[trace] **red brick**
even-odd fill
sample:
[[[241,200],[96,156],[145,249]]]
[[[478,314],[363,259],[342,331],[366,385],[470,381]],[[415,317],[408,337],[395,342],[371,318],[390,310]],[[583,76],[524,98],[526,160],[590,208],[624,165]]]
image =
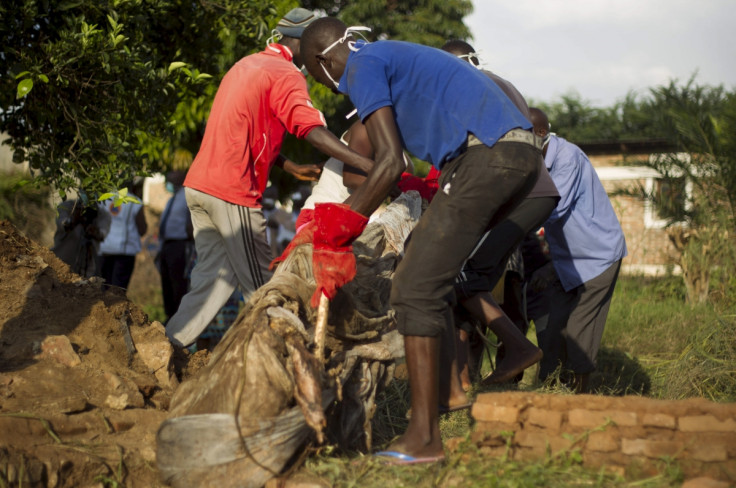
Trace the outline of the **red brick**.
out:
[[[625,467],[631,463],[631,459],[619,452],[606,453],[583,450],[583,462],[586,467],[591,468],[600,468],[602,467],[608,472],[617,474],[623,478],[625,474]]]
[[[559,431],[562,421],[562,413],[557,411],[542,409],[534,407],[528,408],[528,414],[527,421],[533,425],[534,425],[555,431]]]
[[[491,434],[488,429],[484,428],[488,424],[480,424],[471,435],[471,441],[475,444],[480,446],[497,447],[506,446],[508,440],[504,436],[497,434]]]
[[[486,422],[476,422],[474,429],[475,431],[480,432],[488,433],[491,435],[499,435],[503,437],[507,432],[512,432],[520,428],[519,424],[508,424],[504,422],[492,421]]]
[[[688,453],[696,460],[707,462],[726,461],[728,458],[726,448],[726,446],[719,442],[714,442],[711,440],[706,441],[697,441],[688,447]]]
[[[632,456],[643,456],[645,452],[646,448],[646,441],[643,439],[622,439],[621,444],[621,449],[622,453]]]
[[[497,421],[509,424],[513,424],[517,422],[519,418],[519,409],[515,407],[509,407],[477,402],[473,404],[472,411],[472,417],[478,421]]]
[[[576,427],[592,428],[605,425],[609,420],[613,421],[617,426],[637,426],[637,413],[615,410],[594,411],[583,409],[574,409],[569,412],[568,421],[570,425]]]
[[[552,453],[563,451],[572,447],[572,441],[560,436],[550,435],[544,432],[536,432],[522,431],[515,434],[514,439],[514,443],[522,447],[534,449],[536,451],[545,452],[549,448]]]
[[[644,414],[642,420],[642,425],[649,427],[657,427],[674,429],[676,426],[676,418],[670,415],[659,413],[655,413],[653,414]]]
[[[590,434],[586,443],[586,449],[601,452],[613,452],[619,450],[619,441],[609,432],[603,431],[605,432],[593,432]]]
[[[671,457],[680,457],[686,447],[680,442],[669,440],[630,439],[622,439],[622,452],[627,455],[644,456],[650,458],[658,459],[666,456]]]
[[[699,477],[697,478],[693,478],[688,480],[683,483],[682,488],[729,488],[729,483],[724,481],[716,480],[712,478],[706,477]]]
[[[721,421],[711,415],[702,415],[698,416],[679,417],[679,429],[684,432],[704,432],[708,431],[713,432],[736,432],[736,420],[730,418],[724,421]]]

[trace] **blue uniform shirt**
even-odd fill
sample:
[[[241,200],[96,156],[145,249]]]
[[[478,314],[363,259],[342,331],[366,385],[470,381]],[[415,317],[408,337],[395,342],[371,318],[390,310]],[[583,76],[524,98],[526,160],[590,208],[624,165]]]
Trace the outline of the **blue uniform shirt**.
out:
[[[568,291],[598,276],[614,263],[627,255],[624,235],[609,198],[588,158],[580,148],[560,137],[551,136],[544,161],[562,199],[543,226],[555,269],[565,290]]]
[[[349,96],[362,120],[380,108],[392,105],[395,121],[403,144],[414,156],[431,163],[438,169],[445,163],[461,153],[470,132],[488,146],[493,146],[502,135],[514,128],[530,129],[531,124],[496,84],[479,70],[449,53],[434,48],[401,41],[378,41],[370,44],[359,41],[355,43],[358,50],[350,53],[343,75],[339,81],[339,90]]]
[[[190,238],[187,232],[187,227],[191,218],[189,210],[186,201],[184,187],[179,187],[167,203],[163,212],[160,225],[159,236],[166,240],[188,240]]]

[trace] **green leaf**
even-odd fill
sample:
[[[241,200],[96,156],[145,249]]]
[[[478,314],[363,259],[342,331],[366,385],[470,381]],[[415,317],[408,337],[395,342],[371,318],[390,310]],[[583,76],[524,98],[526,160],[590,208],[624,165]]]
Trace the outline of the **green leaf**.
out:
[[[116,195],[113,193],[107,192],[109,193],[105,193],[99,196],[98,201],[104,201],[114,197]]]
[[[17,89],[17,98],[23,98],[32,90],[33,86],[33,80],[29,78],[23,80],[18,84]]]
[[[207,73],[201,73],[196,76],[195,80],[199,81],[200,80],[209,79],[213,76]]]
[[[58,9],[64,11],[62,10],[67,10],[72,9],[79,6],[84,2],[80,0],[76,1],[72,0],[70,1],[63,2],[59,5]]]
[[[140,204],[141,202],[138,198],[132,195],[128,196],[127,196],[121,199],[122,201],[122,203],[136,203]]]
[[[38,74],[38,79],[44,83],[48,83],[49,82],[49,78],[45,75],[44,74],[40,74],[39,76]]]
[[[117,26],[118,25],[115,19],[108,14],[107,17],[107,19],[112,28],[115,29]]]
[[[187,63],[181,62],[173,62],[169,65],[168,70],[170,72],[171,72],[177,69],[179,69],[187,65]]]
[[[15,79],[18,79],[31,73],[28,71],[23,71],[15,76]]]

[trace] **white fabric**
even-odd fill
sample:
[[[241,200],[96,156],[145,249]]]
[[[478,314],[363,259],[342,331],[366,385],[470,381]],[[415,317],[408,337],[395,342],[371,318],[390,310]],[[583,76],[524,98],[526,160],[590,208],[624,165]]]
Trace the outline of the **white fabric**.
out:
[[[326,203],[343,202],[350,196],[351,192],[343,183],[343,171],[344,163],[334,158],[330,158],[325,164],[317,184],[312,188],[312,192],[305,202],[303,209],[314,209],[316,203]],[[411,161],[406,153],[404,153],[404,161],[407,168]]]
[[[312,189],[312,193],[307,199],[303,207],[305,209],[314,209],[316,203],[337,202],[343,202],[350,196],[350,192],[343,182],[343,162],[331,157],[324,166],[318,182]]]

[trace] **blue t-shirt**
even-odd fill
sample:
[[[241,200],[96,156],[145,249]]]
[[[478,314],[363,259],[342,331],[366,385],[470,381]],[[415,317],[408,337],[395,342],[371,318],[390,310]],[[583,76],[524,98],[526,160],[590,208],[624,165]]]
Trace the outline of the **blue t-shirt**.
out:
[[[343,75],[339,81],[339,90],[349,96],[362,121],[379,108],[392,106],[397,127],[403,144],[414,156],[431,163],[438,169],[462,151],[470,132],[488,146],[493,146],[502,135],[514,128],[530,129],[531,124],[497,85],[479,70],[451,54],[438,49],[402,41],[378,41],[370,44],[359,41],[355,44],[358,50],[350,53]]]

